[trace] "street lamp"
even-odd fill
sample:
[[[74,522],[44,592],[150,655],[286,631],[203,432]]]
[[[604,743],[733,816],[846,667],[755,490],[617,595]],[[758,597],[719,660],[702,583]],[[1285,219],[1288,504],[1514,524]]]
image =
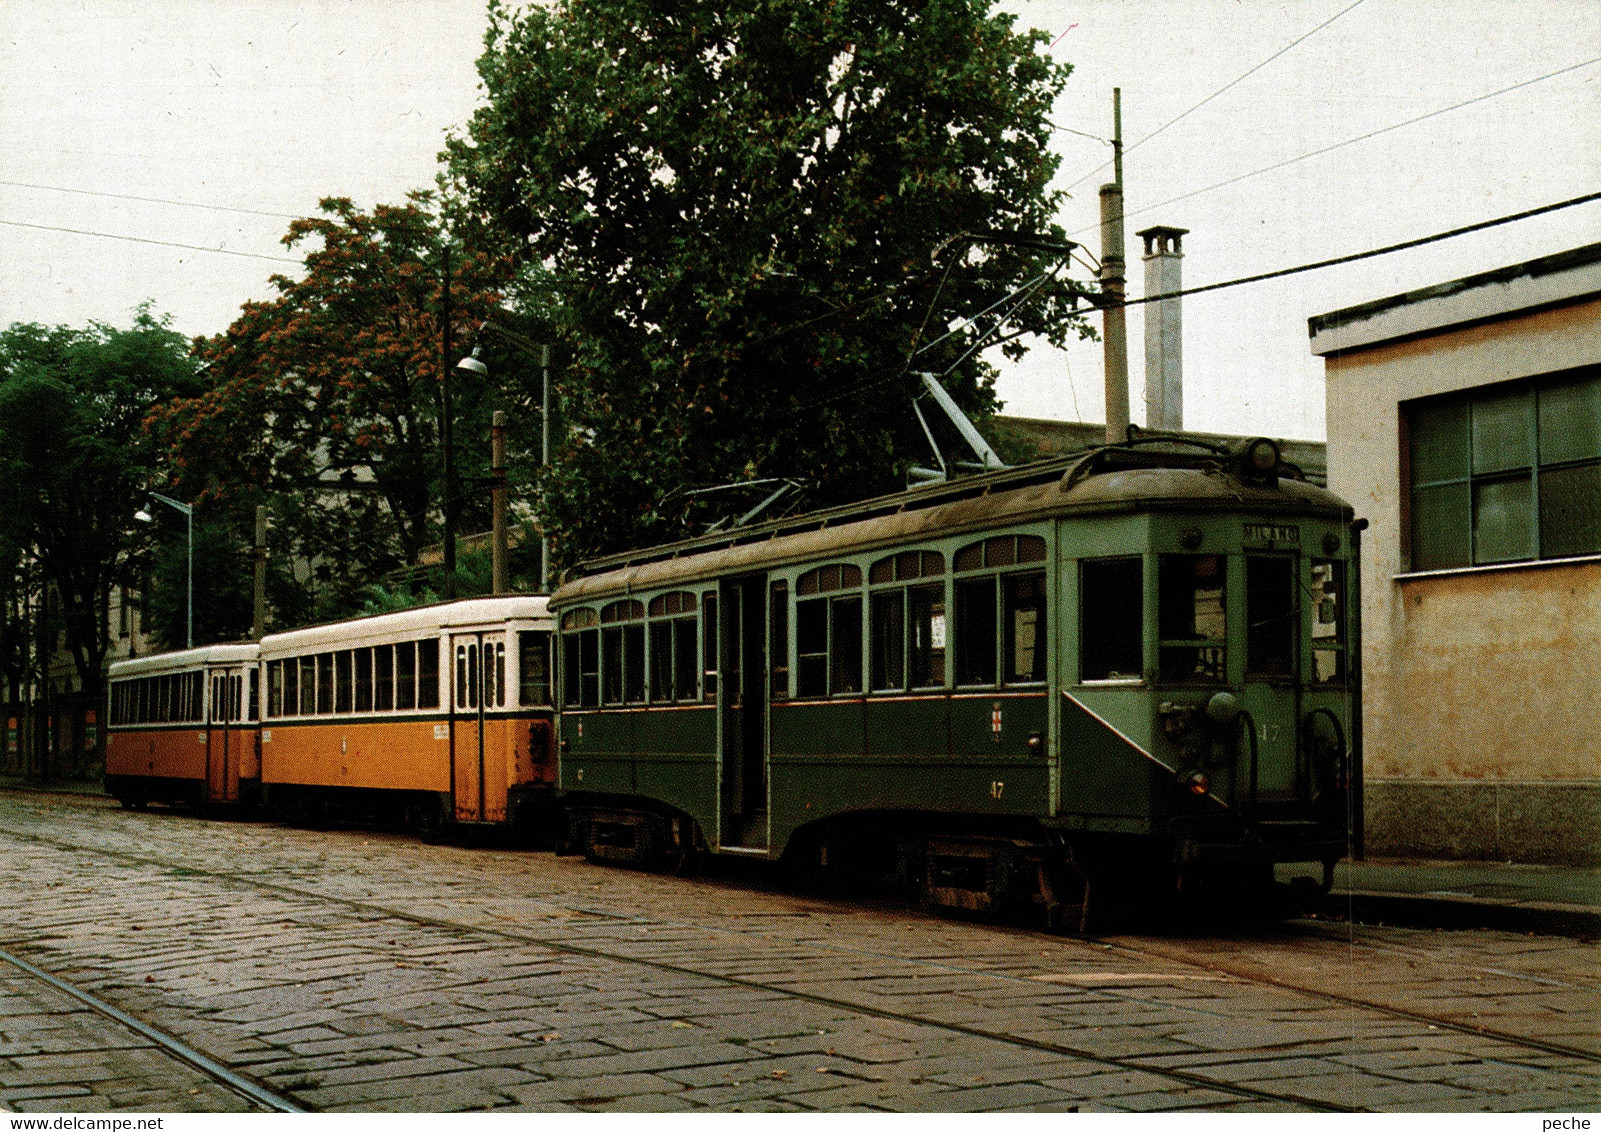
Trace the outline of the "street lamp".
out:
[[[194,509],[192,505],[185,504],[162,494],[150,490],[149,497],[170,506],[185,515],[188,524],[187,539],[188,565],[186,647],[192,649],[194,645],[193,634],[193,519]],[[155,520],[147,508],[142,508],[133,516],[136,520],[149,523]]]
[[[480,336],[486,329],[495,331],[529,354],[536,353],[540,360],[542,375],[541,419],[541,467],[548,468],[550,464],[550,348],[548,344],[536,344],[519,335],[487,319],[479,328]],[[455,367],[480,376],[487,376],[490,367],[480,359],[481,346],[475,345],[471,354],[460,359]],[[549,594],[549,564],[551,540],[548,534],[542,534],[541,545],[539,593]]]

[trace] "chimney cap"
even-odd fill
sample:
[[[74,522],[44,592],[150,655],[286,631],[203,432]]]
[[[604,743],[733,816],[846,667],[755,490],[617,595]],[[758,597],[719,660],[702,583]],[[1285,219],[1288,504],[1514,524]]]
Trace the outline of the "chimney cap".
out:
[[[1146,228],[1135,234],[1145,240],[1145,255],[1169,253],[1174,254],[1182,254],[1181,245],[1182,237],[1189,233],[1189,229],[1158,225]],[[1152,245],[1160,245],[1154,249]]]

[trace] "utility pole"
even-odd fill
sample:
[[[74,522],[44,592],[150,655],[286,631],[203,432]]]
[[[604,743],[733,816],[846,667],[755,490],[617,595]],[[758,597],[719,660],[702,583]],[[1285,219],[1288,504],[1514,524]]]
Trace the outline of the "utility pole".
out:
[[[264,636],[266,614],[266,561],[267,557],[266,540],[267,526],[266,507],[258,505],[255,510],[254,552],[253,619],[251,639],[258,641]]]
[[[449,242],[443,248],[443,286],[441,307],[442,357],[441,403],[442,411],[441,433],[443,464],[443,554],[445,599],[454,600],[456,596],[456,532],[457,524],[451,386],[452,361],[450,293],[451,279]]]
[[[551,459],[550,374],[550,348],[547,343],[540,346],[540,356],[542,375],[541,442],[541,473],[548,474]],[[550,591],[550,577],[549,564],[551,548],[551,540],[542,523],[539,592],[548,595]]]
[[[1115,444],[1126,441],[1129,422],[1129,404],[1125,311],[1125,289],[1124,216],[1120,87],[1113,90],[1114,137],[1114,182],[1100,187],[1101,231],[1101,267],[1099,275],[1103,303],[1103,351],[1105,375],[1105,399],[1106,443]]]
[[[507,488],[507,471],[505,461],[505,441],[506,413],[496,409],[492,416],[491,445],[492,507],[492,593],[498,596],[510,592],[508,572]]]

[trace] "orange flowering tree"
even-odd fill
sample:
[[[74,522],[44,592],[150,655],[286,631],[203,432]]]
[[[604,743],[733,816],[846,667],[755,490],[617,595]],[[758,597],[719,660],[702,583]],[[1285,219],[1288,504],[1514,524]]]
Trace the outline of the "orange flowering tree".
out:
[[[345,197],[322,200],[322,215],[293,221],[282,242],[306,253],[303,277],[272,276],[275,299],[247,303],[227,331],[194,341],[194,353],[209,364],[205,392],[164,405],[149,416],[148,427],[161,439],[176,491],[237,511],[241,522],[262,501],[272,510],[275,557],[285,550],[301,564],[299,582],[313,594],[309,609],[280,611],[280,621],[339,616],[359,605],[365,588],[395,568],[415,564],[422,549],[441,538],[441,433],[443,270],[448,237],[427,193],[413,193],[406,203],[361,210]],[[467,353],[480,323],[497,309],[511,270],[505,258],[451,246],[450,305],[454,357]],[[469,484],[487,472],[487,423],[501,384],[519,363],[512,358],[497,366],[496,385],[462,370],[451,370],[459,481]],[[459,491],[465,531],[487,526],[487,506],[471,487]]]

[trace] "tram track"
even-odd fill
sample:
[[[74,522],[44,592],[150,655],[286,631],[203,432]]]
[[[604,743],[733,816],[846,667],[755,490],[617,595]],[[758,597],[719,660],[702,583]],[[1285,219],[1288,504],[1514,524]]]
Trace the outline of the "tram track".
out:
[[[283,1113],[305,1113],[311,1110],[292,1099],[243,1076],[165,1031],[153,1026],[99,997],[31,963],[8,950],[0,948],[0,960],[52,989],[73,999],[126,1030],[151,1043],[169,1057],[199,1071],[264,1111]]]
[[[665,960],[644,958],[621,951],[528,932],[414,912],[384,902],[337,895],[235,872],[185,865],[186,872],[265,891],[333,904],[452,932],[495,937],[604,961],[623,963],[702,978],[844,1010],[1077,1058],[1124,1070],[1158,1074],[1185,1083],[1253,1099],[1301,1105],[1322,1110],[1343,1111],[1325,1102],[1228,1083],[1202,1074],[1151,1065],[1142,1055],[1112,1056],[1070,1044],[1027,1038],[983,1027],[948,1022]],[[1132,940],[1127,937],[1060,937],[1016,925],[994,924],[989,928],[1022,938],[1040,938],[1118,953],[1167,961],[1208,974],[1285,991],[1411,1023],[1525,1051],[1601,1065],[1601,1052],[1318,987],[1263,971],[1257,964],[1219,962],[1213,957],[1200,957],[1156,940]],[[953,962],[928,959],[865,947],[829,943],[758,928],[740,927],[654,915],[620,914],[548,897],[527,896],[527,903],[571,915],[605,918],[626,926],[659,927],[759,939],[824,953],[889,962],[941,974],[1040,986],[1040,980]],[[88,845],[41,834],[5,831],[5,835],[66,849],[116,858],[130,863],[167,868],[171,862],[129,851]],[[1131,993],[1129,988],[1095,986],[1096,994],[1133,1005],[1185,1010],[1183,1003]],[[1365,944],[1376,950],[1401,953],[1407,949]],[[1487,973],[1523,978],[1515,973],[1484,968]]]
[[[1223,1080],[1203,1073],[1152,1064],[1136,1056],[1109,1055],[1063,1041],[1053,1041],[857,1002],[843,997],[798,989],[778,983],[703,969],[689,964],[631,955],[621,951],[537,934],[420,913],[377,901],[335,895],[222,870],[185,865],[185,874],[284,896],[322,903],[460,935],[484,937],[545,948],[553,952],[700,979],[846,1012],[1074,1059],[1125,1072],[1145,1074],[1189,1087],[1250,1101],[1284,1105],[1319,1112],[1354,1112],[1363,1110],[1321,1099]],[[123,850],[98,847],[38,834],[6,830],[4,836],[138,865],[169,869],[172,862]],[[894,962],[928,963],[886,953],[866,952]],[[678,926],[670,921],[645,918],[636,922]],[[947,973],[983,974],[952,965]],[[688,927],[706,930],[706,925],[683,924]],[[634,917],[622,917],[622,922],[635,922]],[[808,947],[807,941],[787,940]],[[589,909],[570,908],[581,914]]]
[[[1253,964],[1225,964],[1197,958],[1178,949],[1149,944],[1140,945],[1131,942],[1125,937],[1111,937],[1096,942],[1133,954],[1176,962],[1200,970],[1307,995],[1337,1004],[1370,1010],[1402,1020],[1420,1023],[1434,1028],[1492,1040],[1540,1052],[1577,1059],[1593,1064],[1601,1064],[1601,1053],[1574,1046],[1521,1035],[1497,1028],[1477,1025],[1307,985],[1303,982],[1289,981],[1263,972]]]

